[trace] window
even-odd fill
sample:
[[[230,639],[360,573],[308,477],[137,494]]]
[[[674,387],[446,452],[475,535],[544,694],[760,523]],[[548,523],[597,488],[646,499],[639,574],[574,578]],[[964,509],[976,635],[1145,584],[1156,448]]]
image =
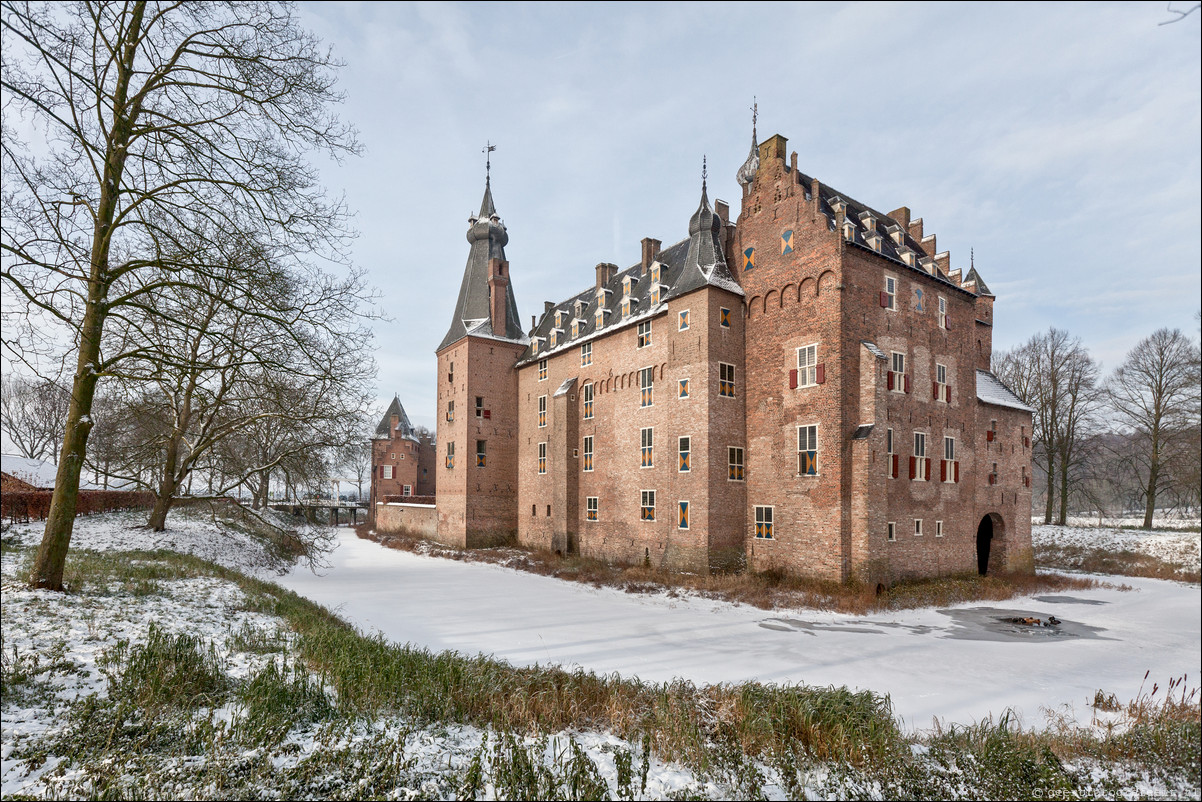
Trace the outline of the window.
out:
[[[539,361],[538,366],[538,380],[543,381],[547,379],[548,375],[547,364],[548,360],[544,358]]]
[[[729,397],[733,398],[735,395],[735,366],[732,364],[720,363],[720,370],[719,393],[720,397]]]
[[[393,466],[389,465],[381,465],[381,478],[386,479],[390,479],[394,478],[394,470]]]
[[[454,422],[454,401],[452,400],[447,402],[446,421],[449,422]]]
[[[914,519],[914,535],[918,537],[923,535],[923,523],[922,519]]]
[[[640,348],[650,346],[652,342],[652,322],[648,320],[639,323],[637,329],[637,347]]]
[[[943,537],[943,521],[937,520],[935,523],[935,537],[939,538]]]
[[[590,341],[589,343],[585,343],[580,346],[581,366],[583,367],[592,365],[592,351],[593,345]]]
[[[601,329],[604,324],[604,318],[605,310],[601,308],[598,308],[595,313],[595,329]]]
[[[641,431],[641,467],[645,468],[649,467],[653,467],[653,428],[643,428]]]
[[[655,490],[641,490],[641,520],[646,521],[655,521]]]
[[[402,496],[412,496],[412,485],[403,485],[402,490]]]
[[[817,442],[817,425],[798,426],[798,471],[800,475],[817,475],[817,455],[818,451]]]
[[[950,388],[947,381],[947,366],[936,363],[936,378],[933,384],[933,398],[936,400],[950,403]]]
[[[901,392],[909,392],[909,378],[906,374],[906,354],[899,352],[891,352],[891,370],[888,376],[887,389],[892,391]]]
[[[765,539],[771,539],[774,537],[773,532],[773,518],[774,508],[771,506],[755,506],[755,537]]]
[[[683,331],[689,329],[689,310],[680,310],[678,317],[678,330]]]
[[[728,447],[728,479],[735,481],[744,481],[744,460],[743,449],[739,447]]]
[[[621,304],[622,316],[625,317],[629,317],[632,303],[630,298],[624,298]]]
[[[899,456],[896,452],[894,438],[894,430],[889,427],[886,431],[887,461],[887,470],[889,478],[898,478],[899,469]]]
[[[926,433],[914,432],[914,451],[911,460],[911,464],[910,475],[911,479],[924,480],[929,479],[929,470],[930,460],[926,458]]]
[[[938,300],[938,326],[944,329],[948,329],[947,301],[945,297],[939,295]]]
[[[486,467],[486,440],[476,440],[476,461],[477,467]]]
[[[684,530],[689,529],[689,501],[685,500],[678,501],[678,528]]]
[[[884,288],[880,300],[881,306],[889,310],[896,310],[896,298],[897,282],[895,277],[891,276],[885,276],[884,283]]]
[[[896,522],[887,522],[887,541],[896,541]]]
[[[593,472],[593,456],[594,452],[593,443],[594,439],[593,436],[585,436],[583,440],[583,471],[588,472]]]
[[[730,310],[727,308],[720,308],[720,313],[719,318],[721,327],[730,328]]]
[[[454,468],[455,452],[455,446],[454,442],[447,443],[446,458],[446,468],[450,469]]]
[[[484,410],[484,401],[483,397],[475,397],[475,418],[482,418]]]
[[[397,454],[394,452],[390,454],[390,459],[394,459],[394,461],[397,457]]]
[[[689,472],[691,469],[691,441],[689,436],[678,437],[678,445],[679,461],[678,472]]]
[[[450,360],[448,368],[448,382],[452,383],[454,379],[454,362]]]
[[[560,330],[556,328],[552,330],[549,344],[551,348],[555,348],[558,343],[558,337]]]
[[[940,481],[952,483],[958,482],[959,476],[959,468],[956,456],[955,439],[949,436],[944,436],[944,456],[941,462]]]
[[[540,442],[538,445],[538,474],[546,474],[547,470],[547,442]]]
[[[592,419],[594,415],[594,408],[593,404],[594,396],[594,385],[590,383],[583,386],[583,418],[586,420]]]
[[[689,379],[680,379],[678,383],[678,399],[687,399],[689,396]]]
[[[653,406],[653,389],[654,367],[648,367],[640,370],[639,375],[639,380],[641,391],[641,407]]]
[[[599,497],[586,497],[586,521],[595,522],[599,520]]]
[[[543,395],[538,398],[538,426],[541,428],[545,428],[547,424],[547,396]]]
[[[817,345],[813,344],[797,349],[797,386],[802,388],[817,385],[817,366],[816,353]]]

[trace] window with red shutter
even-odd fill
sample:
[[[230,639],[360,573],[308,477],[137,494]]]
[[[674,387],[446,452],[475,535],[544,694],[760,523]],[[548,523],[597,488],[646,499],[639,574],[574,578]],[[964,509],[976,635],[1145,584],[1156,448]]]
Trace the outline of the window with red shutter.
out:
[[[891,471],[892,478],[898,478],[899,472],[899,454],[893,454],[891,458],[892,462]]]
[[[911,392],[911,383],[910,376],[906,375],[904,378],[904,392],[908,394]]]
[[[791,369],[789,373],[789,385],[790,389],[796,389],[798,386],[798,373],[797,369]]]
[[[821,363],[816,366],[815,372],[816,376],[815,380],[817,384],[823,384],[825,381],[825,363]]]
[[[889,300],[890,296],[886,292],[882,291],[880,294],[880,306],[883,308],[889,308]]]
[[[895,378],[895,374],[891,371],[889,371],[887,377],[887,390],[894,390]]]
[[[909,476],[912,481],[917,477],[917,457],[911,456],[909,466]]]

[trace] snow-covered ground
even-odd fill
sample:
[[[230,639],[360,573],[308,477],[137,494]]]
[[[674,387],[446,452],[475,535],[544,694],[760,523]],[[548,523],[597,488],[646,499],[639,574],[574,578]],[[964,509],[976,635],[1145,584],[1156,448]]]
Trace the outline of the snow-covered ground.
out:
[[[1078,526],[1032,525],[1032,542],[1037,550],[1042,546],[1056,546],[1115,551],[1130,551],[1146,553],[1167,562],[1176,563],[1197,570],[1202,561],[1202,531],[1171,531],[1091,526],[1087,524]]]
[[[1003,604],[968,604],[949,610],[926,609],[855,616],[806,610],[772,611],[689,596],[643,595],[567,582],[488,564],[447,560],[391,550],[343,530],[328,569],[320,574],[299,567],[276,581],[330,608],[366,631],[379,631],[389,640],[440,650],[490,654],[517,664],[561,664],[662,682],[679,676],[700,683],[756,681],[846,686],[889,694],[898,715],[909,728],[926,729],[934,719],[962,724],[1013,709],[1029,727],[1044,724],[1046,712],[1067,713],[1088,725],[1092,710],[1085,705],[1099,688],[1125,699],[1135,698],[1146,672],[1163,687],[1170,678],[1197,674],[1202,658],[1202,595],[1198,586],[1147,579],[1099,577],[1130,586],[1015,599]],[[1021,614],[1044,618],[1053,615],[1065,622],[1060,629],[1009,629],[995,620]]]
[[[219,523],[207,504],[180,505],[169,514],[165,532],[155,532],[145,527],[149,511],[136,510],[98,515],[80,516],[76,519],[70,544],[72,549],[90,549],[103,551],[164,549],[193,555],[234,569],[251,572],[284,571],[288,564],[266,551],[263,542],[237,527]],[[45,524],[42,520],[15,524],[5,533],[24,545],[35,545],[40,542]],[[256,512],[243,509],[240,514],[260,516],[271,525],[290,530],[297,530],[297,522],[271,510]],[[329,527],[305,527],[307,536],[328,537]]]

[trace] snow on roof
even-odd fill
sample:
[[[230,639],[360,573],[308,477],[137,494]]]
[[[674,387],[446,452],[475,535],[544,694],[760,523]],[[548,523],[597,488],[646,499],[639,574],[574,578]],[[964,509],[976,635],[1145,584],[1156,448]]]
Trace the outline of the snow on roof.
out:
[[[988,371],[976,370],[976,392],[978,400],[984,403],[1021,410],[1028,412],[1034,412],[1033,408],[1027,405],[995,376]]]
[[[57,469],[55,465],[39,460],[30,459],[22,456],[10,454],[2,454],[0,458],[0,469],[4,473],[23,481],[38,489],[52,489],[55,485]]]
[[[13,454],[1,454],[0,459],[0,471],[29,484],[37,489],[46,490],[52,490],[55,486],[57,471],[57,466],[48,462],[36,460]],[[100,489],[96,484],[81,477],[79,487],[83,490],[93,490]]]
[[[862,340],[861,344],[879,359],[888,361],[887,355],[875,344],[866,340]]]

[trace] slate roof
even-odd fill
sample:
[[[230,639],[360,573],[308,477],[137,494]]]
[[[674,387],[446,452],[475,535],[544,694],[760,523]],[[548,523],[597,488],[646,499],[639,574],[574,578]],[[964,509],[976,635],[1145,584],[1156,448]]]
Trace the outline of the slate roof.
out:
[[[1027,405],[999,379],[990,372],[982,370],[976,370],[976,392],[978,400],[984,403],[1033,413],[1034,409]]]
[[[973,266],[964,279],[964,283],[975,282],[977,290],[977,294],[983,296],[995,297]]]
[[[417,442],[418,438],[414,429],[403,407],[399,401],[399,396],[395,396],[385,412],[375,431],[372,439],[390,439],[389,427],[392,414],[399,418],[397,427],[402,437]]]
[[[722,221],[710,207],[704,182],[701,200],[690,221],[690,236],[662,250],[655,258],[660,269],[658,301],[652,305],[652,269],[643,274],[641,262],[616,273],[603,289],[607,290],[603,302],[595,284],[548,308],[531,333],[531,343],[518,359],[518,365],[556,353],[649,318],[663,311],[668,301],[705,286],[711,286],[742,296],[744,292],[725,263],[720,240]],[[623,318],[624,284],[627,277],[632,280],[630,314]],[[599,307],[605,309],[604,324],[599,330],[596,325],[596,313]],[[550,345],[558,311],[560,327],[555,347]],[[573,320],[579,320],[577,336],[571,337]],[[542,338],[536,354],[534,350],[534,338]]]
[[[504,246],[509,241],[505,225],[497,214],[491,193],[490,182],[486,181],[486,186],[479,213],[469,218],[467,237],[470,249],[459,294],[449,330],[436,350],[440,351],[467,335],[491,337],[521,342],[527,342],[521,326],[512,284],[507,286],[506,323],[504,331],[494,331],[490,321],[490,310],[488,278],[489,261],[494,258],[505,260]]]
[[[932,257],[936,254],[927,254],[922,245],[909,234],[908,230],[886,214],[878,211],[819,181],[819,209],[828,218],[828,227],[833,231],[837,226],[837,214],[834,207],[839,200],[845,204],[845,218],[852,224],[854,231],[849,243],[878,254],[896,263],[900,269],[923,274],[949,288],[971,295],[975,294],[950,279],[936,268],[933,275],[919,264],[910,265],[902,258],[903,248],[909,248],[919,258]],[[801,186],[806,189],[807,200],[810,198],[813,179],[799,171],[798,176]],[[879,250],[873,248],[867,239],[874,233],[881,238]],[[896,225],[900,231],[902,242],[896,242],[891,235],[890,228]],[[978,290],[985,286],[978,276]],[[866,212],[872,219],[865,219]]]

